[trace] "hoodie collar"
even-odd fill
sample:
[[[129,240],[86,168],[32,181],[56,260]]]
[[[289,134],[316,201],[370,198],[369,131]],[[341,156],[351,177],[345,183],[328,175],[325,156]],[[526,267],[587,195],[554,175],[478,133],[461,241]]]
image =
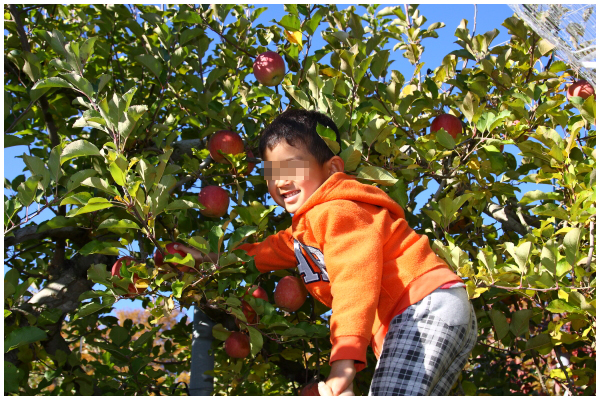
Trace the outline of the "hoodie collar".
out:
[[[354,180],[354,178],[342,172],[336,172],[327,179],[309,198],[296,212],[293,216],[292,220],[297,220],[301,215],[315,206],[326,201],[330,200],[328,194],[337,186],[342,182],[346,180]]]

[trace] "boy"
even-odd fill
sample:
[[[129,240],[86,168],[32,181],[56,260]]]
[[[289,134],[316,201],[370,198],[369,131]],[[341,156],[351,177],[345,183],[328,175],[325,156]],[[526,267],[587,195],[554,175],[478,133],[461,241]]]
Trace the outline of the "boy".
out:
[[[431,249],[427,237],[416,234],[407,224],[402,208],[381,189],[360,183],[344,173],[344,161],[330,150],[317,133],[316,126],[321,124],[335,131],[339,143],[339,132],[333,121],[324,115],[314,111],[292,110],[279,115],[264,131],[259,145],[269,192],[275,202],[293,215],[291,227],[255,244],[244,244],[238,247],[254,257],[260,272],[297,267],[309,292],[317,299],[333,309],[330,321],[332,350],[330,358],[331,372],[326,382],[319,385],[321,395],[352,395],[352,384],[355,373],[365,367],[367,346],[370,342],[378,359],[369,395],[447,395],[461,372],[475,343],[477,335],[475,315],[462,281]],[[181,246],[199,260],[209,261],[196,250]]]

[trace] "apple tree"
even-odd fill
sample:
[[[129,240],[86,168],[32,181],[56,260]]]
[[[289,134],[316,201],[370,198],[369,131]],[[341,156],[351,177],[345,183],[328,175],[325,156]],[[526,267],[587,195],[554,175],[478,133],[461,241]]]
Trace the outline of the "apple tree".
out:
[[[266,184],[256,167],[260,132],[287,107],[319,110],[330,115],[342,133],[338,144],[326,129],[319,133],[344,160],[347,173],[384,190],[405,209],[408,223],[431,240],[433,249],[465,280],[480,325],[478,342],[453,394],[595,394],[595,198],[595,94],[581,91],[567,98],[567,88],[577,80],[576,72],[553,55],[553,47],[514,16],[485,34],[470,33],[466,19],[453,32],[460,49],[449,52],[434,70],[422,71],[426,44],[449,32],[443,22],[428,23],[417,6],[367,7],[360,16],[355,7],[285,5],[285,12],[266,25],[257,21],[266,8],[237,5],[172,6],[96,5],[5,5],[4,146],[23,148],[24,173],[5,181],[4,242],[5,394],[118,395],[183,394],[186,387],[176,378],[190,369],[191,324],[184,318],[164,330],[164,321],[177,310],[196,305],[214,322],[212,346],[214,395],[292,395],[329,373],[328,309],[310,297],[292,312],[276,305],[274,293],[278,280],[298,274],[292,270],[260,275],[251,257],[234,247],[243,242],[257,242],[290,225],[291,217],[268,202]],[[278,53],[286,63],[285,77],[273,87],[261,84],[253,74],[258,56],[267,52]],[[118,319],[110,314],[117,301],[140,298],[148,320]],[[218,254],[218,259],[195,266],[192,257],[172,250],[175,242]],[[369,352],[369,365],[355,380],[355,394],[367,394],[376,359]],[[240,144],[211,152],[209,140],[224,131],[242,140]],[[224,342],[243,335],[250,349],[226,353]],[[512,36],[508,43],[493,43],[501,28]],[[266,290],[267,300],[248,289],[253,285]],[[395,70],[393,60],[406,64],[409,74]],[[316,35],[326,42],[320,49],[313,46]]]

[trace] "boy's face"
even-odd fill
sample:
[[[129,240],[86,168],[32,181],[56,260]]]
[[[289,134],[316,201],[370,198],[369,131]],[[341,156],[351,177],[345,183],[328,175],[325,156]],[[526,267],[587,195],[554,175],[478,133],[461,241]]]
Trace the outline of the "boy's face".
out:
[[[264,157],[264,172],[269,191],[275,202],[286,209],[291,214],[295,213],[308,199],[338,168],[332,168],[331,160],[320,166],[315,158],[301,145],[297,147],[291,146],[283,140],[272,149],[266,149]]]

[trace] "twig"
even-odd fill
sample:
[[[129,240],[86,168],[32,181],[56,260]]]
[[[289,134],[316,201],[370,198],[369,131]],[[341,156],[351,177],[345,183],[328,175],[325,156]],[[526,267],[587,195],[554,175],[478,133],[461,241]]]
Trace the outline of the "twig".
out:
[[[595,287],[590,286],[584,287],[580,287],[572,286],[564,287],[566,286],[559,287],[557,282],[555,287],[543,289],[540,288],[524,287],[521,285],[517,287],[512,287],[500,286],[492,284],[491,285],[487,285],[483,283],[479,283],[481,284],[475,285],[480,288],[489,288],[491,287],[500,289],[511,290],[529,290],[533,291],[546,292],[563,289],[580,290],[595,289]]]
[[[36,101],[31,101],[24,111],[23,112],[19,117],[15,119],[8,129],[5,130],[4,134],[11,132],[11,131],[29,111],[35,102]]]

